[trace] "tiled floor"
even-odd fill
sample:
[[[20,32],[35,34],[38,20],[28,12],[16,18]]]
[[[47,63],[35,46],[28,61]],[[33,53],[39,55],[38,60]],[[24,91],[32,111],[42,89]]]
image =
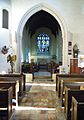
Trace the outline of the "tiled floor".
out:
[[[46,83],[46,81],[41,83],[41,80],[40,83],[35,81],[32,81],[34,82],[30,84],[30,83],[29,82],[26,86],[27,89],[29,85],[31,85],[30,91],[28,92],[26,90],[26,93],[24,97],[25,98],[23,104],[21,103],[19,107],[16,108],[16,110],[14,110],[13,114],[10,120],[66,120],[64,114],[63,109],[61,107],[61,103],[58,97],[57,96],[57,92],[56,94],[55,87],[56,89],[55,83],[52,82],[54,81],[48,81],[48,79]],[[32,96],[32,99],[30,97],[30,96],[28,96],[28,100],[30,100],[30,101],[27,101],[28,102],[30,102],[29,104],[27,103],[27,106],[26,104],[25,106],[26,102],[27,98],[26,100],[27,94],[27,93],[31,94],[32,95],[32,93],[34,93],[38,95],[36,96]],[[55,99],[55,102],[53,102],[53,99]],[[37,103],[38,99],[39,101],[37,105]],[[50,103],[48,102],[50,99]],[[51,102],[51,107],[50,105]],[[44,94],[41,94],[42,93]],[[37,100],[34,100],[35,99]]]
[[[37,71],[39,72],[35,72],[34,75],[36,77],[41,77],[39,76],[46,77],[44,76],[51,77],[51,73],[49,72],[41,71]]]

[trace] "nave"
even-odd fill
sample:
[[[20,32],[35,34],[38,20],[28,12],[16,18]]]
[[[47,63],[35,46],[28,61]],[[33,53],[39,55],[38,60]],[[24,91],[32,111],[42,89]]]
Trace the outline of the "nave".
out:
[[[56,86],[55,81],[50,81],[50,78],[46,78],[45,80],[45,74],[43,79],[43,77],[41,78],[42,77],[38,78],[35,78],[32,83],[26,83],[26,91],[21,99],[19,103],[19,107],[16,107],[16,108],[13,113],[10,120],[66,120],[64,114],[63,110],[61,106],[61,101],[60,101],[56,92]]]

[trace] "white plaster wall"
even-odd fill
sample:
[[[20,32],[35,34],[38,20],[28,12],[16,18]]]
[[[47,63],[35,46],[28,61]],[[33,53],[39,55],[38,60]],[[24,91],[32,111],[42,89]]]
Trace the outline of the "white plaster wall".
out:
[[[60,1],[56,0],[32,0],[33,1],[27,0],[12,0],[12,15],[13,25],[16,30],[17,30],[18,24],[23,15],[27,12],[26,11],[31,8],[37,4],[41,3],[48,4],[46,5],[50,6],[60,14],[64,19],[67,25],[69,31],[80,33],[84,31],[83,27],[84,23],[83,20],[84,22],[84,1],[82,0],[58,0]],[[79,28],[81,29],[78,29]]]
[[[10,34],[9,30],[2,28],[4,29],[0,29],[0,72],[4,71],[8,72],[8,69],[10,69],[9,63],[7,63],[7,56],[9,53],[5,55],[4,56],[1,52],[1,49],[5,44],[8,48],[11,44],[10,43]]]
[[[25,0],[25,3],[24,0],[14,0],[14,1],[12,0],[12,16],[13,20],[12,22],[13,28],[16,32],[17,31],[18,25],[22,17],[28,10],[32,9],[32,6],[34,9],[34,6],[40,4],[38,3],[42,3],[47,6],[48,6],[48,8],[52,9],[57,13],[59,20],[60,18],[63,24],[65,21],[65,23],[67,27],[67,32],[71,32],[73,35],[74,36],[75,34],[75,37],[72,37],[72,41],[74,41],[74,40],[78,42],[77,40],[77,36],[79,37],[81,33],[82,35],[82,36],[81,38],[80,36],[80,40],[82,44],[82,39],[84,30],[83,28],[84,24],[84,18],[83,11],[84,11],[83,7],[84,1],[82,0],[78,1],[80,0],[61,0],[63,1],[59,0],[60,1],[56,0],[35,0],[29,1],[31,0]],[[69,57],[68,56],[66,49],[67,49],[67,43],[68,39],[66,42],[64,40],[63,43],[65,47],[63,49],[64,54],[63,57],[64,57],[63,59],[64,63],[62,64],[68,64],[65,62],[67,62]],[[66,39],[69,37],[64,35],[63,34],[63,38]],[[31,16],[31,13],[28,15]],[[64,19],[64,22],[63,21]]]
[[[30,9],[36,5],[40,4],[38,3],[42,3],[47,6],[48,6],[48,8],[52,9],[57,13],[58,17],[62,23],[65,23],[67,27],[67,32],[71,32],[73,36],[72,39],[73,43],[75,44],[75,43],[79,44],[79,48],[82,52],[84,48],[83,46],[84,36],[84,0],[11,0],[12,4],[11,5],[10,0],[0,0],[0,18],[1,16],[1,9],[3,8],[7,8],[10,12],[10,8],[11,10],[10,16],[13,18],[9,20],[13,22],[10,22],[9,29],[10,27],[11,31],[15,31],[17,35],[17,30],[19,23],[21,20],[21,19],[26,12]],[[65,61],[67,60],[66,56],[68,57],[66,52],[64,53],[65,59],[64,57]],[[63,49],[63,53],[67,47],[67,46]],[[7,42],[10,39],[6,37]],[[0,28],[1,26],[1,18],[0,20]],[[63,43],[67,45],[67,43],[66,43],[68,40],[64,43],[63,41]],[[31,13],[28,15],[31,16]],[[63,36],[64,38],[65,40],[65,36]],[[7,36],[6,33],[5,36]],[[69,37],[67,36],[66,36],[67,38]],[[12,5],[12,10],[11,8]]]
[[[11,4],[10,0],[0,0],[0,72],[4,71],[7,72],[9,71],[7,70],[11,68],[10,67],[9,63],[7,63],[7,55],[9,54],[4,55],[1,53],[1,49],[5,44],[7,47],[11,46]],[[9,12],[9,29],[2,28],[2,10],[5,9]]]

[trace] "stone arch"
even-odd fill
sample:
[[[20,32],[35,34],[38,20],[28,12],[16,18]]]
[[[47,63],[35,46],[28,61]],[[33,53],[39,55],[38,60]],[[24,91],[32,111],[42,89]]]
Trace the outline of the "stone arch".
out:
[[[67,65],[68,64],[67,60],[68,62],[67,57],[68,53],[67,52],[67,48],[68,50],[67,45],[67,28],[64,20],[60,14],[54,9],[50,5],[43,3],[39,3],[41,4],[36,5],[30,9],[23,15],[21,20],[18,26],[17,33],[17,49],[18,47],[17,56],[18,56],[17,59],[17,63],[16,67],[17,65],[16,71],[19,72],[20,72],[20,65],[21,61],[20,63],[21,59],[21,47],[22,35],[24,27],[25,24],[30,17],[37,12],[41,10],[43,10],[51,14],[58,22],[61,28],[62,34],[63,44],[63,48],[62,53],[63,57],[61,58],[63,58],[62,63],[63,61],[63,65]]]

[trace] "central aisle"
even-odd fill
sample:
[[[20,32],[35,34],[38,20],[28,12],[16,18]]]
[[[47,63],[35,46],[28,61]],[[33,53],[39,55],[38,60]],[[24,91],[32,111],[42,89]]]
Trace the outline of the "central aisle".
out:
[[[56,89],[55,91],[56,87],[56,86],[54,82],[52,81],[49,82],[47,79],[48,82],[43,83],[43,81],[41,84],[41,80],[39,84],[38,82],[28,83],[26,85],[26,91],[20,102],[18,109],[17,107],[13,114],[10,120],[65,120],[64,114],[62,109],[60,105],[60,102],[57,96]]]

